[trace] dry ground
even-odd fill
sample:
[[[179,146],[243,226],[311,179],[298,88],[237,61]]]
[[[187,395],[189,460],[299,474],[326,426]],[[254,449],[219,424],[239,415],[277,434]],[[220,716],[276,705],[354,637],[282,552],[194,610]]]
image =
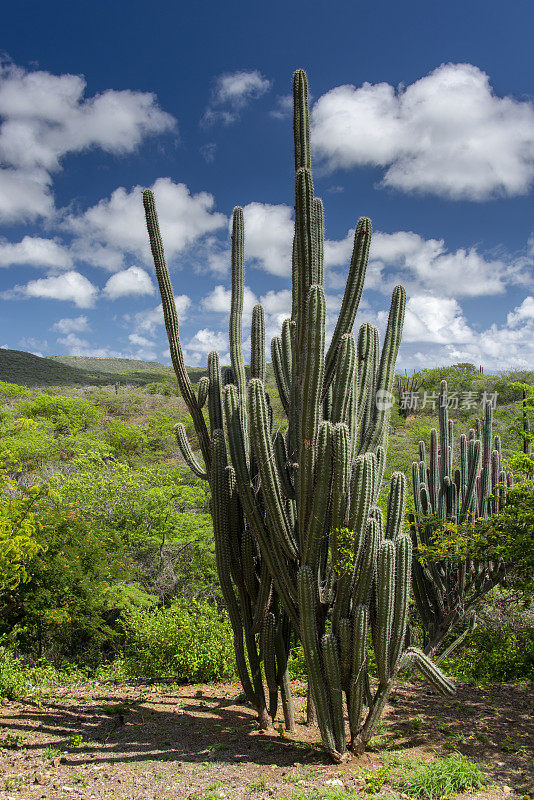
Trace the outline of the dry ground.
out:
[[[0,705],[0,800],[19,798],[56,800],[60,798],[130,800],[174,800],[200,797],[218,784],[227,798],[236,800],[289,797],[299,790],[342,785],[365,795],[366,777],[393,755],[431,758],[457,750],[484,766],[494,782],[491,788],[468,796],[473,800],[498,800],[533,792],[532,756],[533,732],[531,727],[534,690],[526,685],[497,685],[483,688],[459,687],[456,698],[443,700],[425,686],[403,685],[393,695],[383,728],[375,738],[372,751],[339,766],[331,765],[318,747],[318,730],[298,724],[296,734],[285,737],[283,731],[259,732],[252,710],[238,702],[239,688],[235,683],[188,686],[106,682],[87,684],[76,689],[59,689],[18,702],[4,700]],[[302,721],[303,696],[296,696],[297,719]],[[304,687],[293,685],[297,692]]]

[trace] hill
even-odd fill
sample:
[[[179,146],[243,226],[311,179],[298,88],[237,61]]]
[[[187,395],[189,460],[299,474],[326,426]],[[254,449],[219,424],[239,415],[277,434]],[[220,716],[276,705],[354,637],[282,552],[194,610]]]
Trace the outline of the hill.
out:
[[[81,356],[61,356],[41,357],[23,351],[0,349],[0,380],[30,387],[63,386],[107,385],[119,382],[141,386],[146,384],[163,380],[175,380],[172,368],[156,362],[131,359],[87,357]],[[205,372],[204,368],[188,368],[192,381],[196,383]]]
[[[0,349],[0,380],[30,387],[73,385],[104,384],[113,382],[116,377],[98,372],[93,373],[70,365],[22,351],[4,349]]]

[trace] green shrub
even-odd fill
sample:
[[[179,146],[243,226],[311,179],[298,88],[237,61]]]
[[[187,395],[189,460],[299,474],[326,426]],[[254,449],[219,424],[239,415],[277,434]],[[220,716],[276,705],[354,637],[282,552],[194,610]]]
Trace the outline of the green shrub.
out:
[[[88,400],[76,397],[39,395],[33,399],[21,402],[17,410],[18,416],[34,419],[47,419],[51,421],[57,431],[65,431],[73,433],[86,429],[97,421],[100,415],[98,410],[94,404]]]
[[[170,381],[160,381],[162,382],[157,382],[146,384],[144,388],[147,393],[153,395],[172,396],[177,394],[177,391],[175,383]]]
[[[0,698],[15,699],[26,694],[28,687],[27,671],[25,669],[21,658],[15,655],[5,643],[0,646]]]
[[[124,613],[122,618],[125,632],[124,651],[126,668],[131,676],[153,678],[172,676],[178,681],[190,683],[231,679],[235,678],[233,639],[227,614],[206,602],[194,603],[177,598],[168,608],[144,609],[133,609]]]
[[[23,386],[16,384],[0,381],[0,399],[10,400],[17,398],[24,397],[30,394],[29,389]]]
[[[399,780],[398,787],[412,798],[421,798],[421,800],[442,800],[442,798],[449,798],[457,793],[475,789],[482,788],[490,783],[488,776],[483,773],[478,765],[468,760],[460,754],[455,754],[439,759],[410,771]]]
[[[475,629],[470,635],[460,653],[444,660],[442,665],[446,673],[452,677],[465,682],[476,684],[513,681],[534,681],[534,627],[525,627],[517,632],[508,625],[504,625],[499,632],[493,632],[486,629]]]

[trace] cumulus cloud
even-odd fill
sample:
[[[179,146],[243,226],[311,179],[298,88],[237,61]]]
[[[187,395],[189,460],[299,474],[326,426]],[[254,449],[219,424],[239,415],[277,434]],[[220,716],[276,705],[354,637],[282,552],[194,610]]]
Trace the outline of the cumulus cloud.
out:
[[[157,327],[164,324],[162,303],[154,308],[135,313],[134,322],[136,329],[142,331],[148,335],[152,335],[156,332]],[[191,299],[186,295],[175,296],[175,303],[180,324],[187,319],[187,311],[191,304]]]
[[[0,68],[0,158],[5,168],[0,171],[0,219],[6,221],[27,220],[49,215],[53,209],[51,190],[51,175],[61,168],[61,160],[66,154],[80,152],[96,147],[113,154],[120,155],[134,151],[145,137],[172,129],[176,125],[173,117],[161,110],[154,94],[127,90],[117,91],[110,89],[89,98],[84,97],[86,84],[82,76],[66,74],[56,75],[43,71],[28,71],[11,63],[1,63]]]
[[[110,277],[103,288],[103,292],[109,299],[114,300],[121,297],[133,295],[149,295],[154,294],[155,290],[151,279],[147,272],[141,268],[133,266],[128,269],[116,273]]]
[[[208,353],[213,350],[217,351],[221,358],[221,363],[229,363],[228,344],[228,334],[225,332],[211,330],[213,329],[204,328],[199,330],[190,338],[185,343],[184,348],[184,356],[187,364],[196,366],[205,362]]]
[[[52,299],[72,302],[80,308],[89,308],[94,305],[98,290],[86,277],[75,271],[71,270],[56,277],[52,276],[31,281],[25,285],[19,285],[2,293],[3,299],[13,299],[18,297]]]
[[[81,315],[74,318],[62,318],[52,325],[52,329],[57,331],[63,334],[67,334],[72,332],[76,333],[88,331],[90,328],[87,316]]]
[[[400,282],[404,284],[409,294],[419,293],[423,290],[438,293],[445,296],[478,296],[504,294],[507,286],[514,284],[532,285],[532,261],[527,258],[507,259],[485,257],[474,246],[453,251],[447,249],[444,239],[425,239],[412,231],[398,231],[392,234],[377,232],[373,235],[367,273],[366,287],[389,293],[395,284]],[[325,262],[329,270],[326,277],[333,288],[343,288],[346,275],[335,272],[335,268],[349,265],[352,250],[354,231],[350,230],[344,239],[335,241],[325,240]]]
[[[66,248],[56,240],[37,237],[25,236],[20,242],[11,243],[4,240],[0,240],[0,267],[7,267],[15,265],[28,265],[53,269],[69,269],[72,265],[72,257]]]
[[[229,314],[231,305],[231,290],[226,288],[222,285],[217,285],[201,302],[202,308],[207,311]],[[258,301],[256,296],[248,286],[245,285],[243,295],[243,308],[244,322],[246,323],[252,312],[253,307]]]
[[[388,83],[338,86],[319,98],[312,110],[312,134],[315,147],[329,169],[350,168],[359,165],[371,165],[384,168],[383,185],[406,191],[427,192],[454,199],[484,200],[497,196],[511,196],[527,193],[534,179],[534,103],[530,100],[519,101],[511,97],[497,97],[485,72],[470,64],[444,64],[411,85],[394,87]]]
[[[129,357],[124,354],[106,347],[96,347],[92,345],[86,340],[79,337],[72,332],[64,337],[58,337],[57,342],[67,349],[67,354],[74,356],[87,356],[107,358],[122,358]]]
[[[202,120],[204,125],[209,125],[219,121],[225,124],[231,124],[239,118],[239,112],[252,100],[259,98],[269,90],[272,83],[257,70],[252,71],[240,71],[222,74],[215,79],[210,101]]]
[[[274,205],[254,202],[244,206],[245,236],[245,248],[246,258],[256,266],[270,273],[281,277],[285,277],[291,274],[293,229],[292,214],[290,207],[285,205]]]
[[[116,272],[124,266],[125,254],[130,254],[142,259],[145,264],[152,264],[146,229],[142,199],[142,187],[137,186],[129,191],[122,187],[115,190],[109,198],[104,199],[80,215],[68,215],[64,222],[65,228],[77,236],[72,248],[78,257],[88,263]],[[152,186],[156,201],[159,220],[167,258],[170,261],[183,250],[211,232],[218,230],[226,224],[226,216],[214,211],[214,197],[206,192],[192,195],[185,184],[174,184],[170,178],[158,178]]]

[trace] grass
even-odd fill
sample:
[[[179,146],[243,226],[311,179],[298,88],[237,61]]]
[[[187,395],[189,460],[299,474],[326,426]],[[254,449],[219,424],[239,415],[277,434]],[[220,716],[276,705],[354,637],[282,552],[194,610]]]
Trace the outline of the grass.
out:
[[[479,765],[456,753],[449,756],[437,759],[429,764],[421,765],[412,770],[407,770],[396,782],[397,787],[404,793],[421,800],[442,800],[460,792],[482,788],[490,783],[489,777],[482,771]]]

